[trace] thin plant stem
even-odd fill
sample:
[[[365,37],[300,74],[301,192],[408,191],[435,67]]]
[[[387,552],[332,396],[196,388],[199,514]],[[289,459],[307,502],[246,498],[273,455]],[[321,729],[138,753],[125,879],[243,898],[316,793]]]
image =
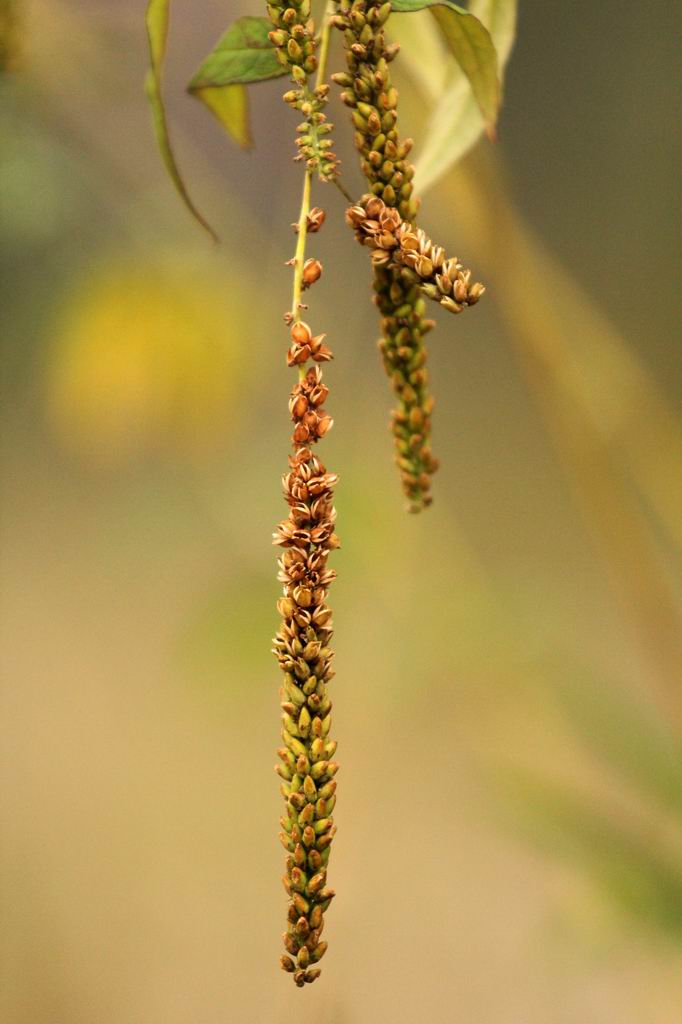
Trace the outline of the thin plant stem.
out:
[[[307,234],[307,220],[310,209],[312,187],[313,169],[306,167],[304,178],[301,203],[298,221],[298,236],[294,259],[294,274],[292,304],[291,310],[295,323],[301,320],[301,298],[303,287],[303,269],[305,261],[305,257]],[[315,82],[315,89],[323,84],[325,79],[331,32],[331,17],[335,9],[333,1],[329,0],[325,13],[320,35],[319,62]],[[299,366],[299,378],[304,379],[306,371],[303,366]]]
[[[293,320],[297,322],[301,319],[300,312],[303,279],[303,269],[305,257],[307,234],[307,220],[310,209],[310,203],[312,187],[312,178],[313,172],[310,168],[305,170],[301,204],[298,222],[298,236],[294,259],[294,275],[292,305]]]

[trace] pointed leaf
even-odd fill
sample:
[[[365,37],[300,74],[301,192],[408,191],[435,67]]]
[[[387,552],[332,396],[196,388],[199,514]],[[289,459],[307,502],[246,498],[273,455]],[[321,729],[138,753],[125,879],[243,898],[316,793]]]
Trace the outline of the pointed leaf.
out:
[[[392,10],[398,13],[406,13],[429,8],[439,27],[455,59],[466,76],[485,121],[488,134],[493,138],[501,97],[497,55],[493,41],[487,28],[474,14],[447,0],[393,0]]]
[[[289,70],[279,62],[276,50],[268,38],[272,27],[268,18],[247,16],[237,20],[226,32],[204,62],[188,86],[189,92],[204,103],[238,144],[247,149],[252,144],[248,113],[248,99],[245,85],[286,75]]]
[[[217,87],[235,84],[248,84],[283,76],[288,73],[288,68],[279,62],[276,49],[268,39],[272,26],[268,19],[261,17],[245,16],[237,20],[222,37],[212,52],[206,59],[190,83],[189,89],[193,92],[204,87]]]
[[[216,234],[192,201],[180,173],[170,141],[168,126],[162,91],[162,75],[167,43],[170,0],[149,0],[146,13],[146,25],[149,43],[150,67],[146,80],[146,93],[151,106],[158,145],[167,170],[181,198],[192,215],[205,230],[217,241]]]
[[[250,128],[248,94],[245,86],[239,84],[220,87],[213,87],[205,86],[190,90],[191,94],[201,101],[217,118],[231,137],[243,148],[250,148],[253,144]]]

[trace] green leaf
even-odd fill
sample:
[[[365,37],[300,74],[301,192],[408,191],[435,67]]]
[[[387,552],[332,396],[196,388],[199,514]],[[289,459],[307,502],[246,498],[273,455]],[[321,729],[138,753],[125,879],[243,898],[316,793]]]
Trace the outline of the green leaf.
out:
[[[396,0],[392,4],[392,10],[398,13],[407,13],[429,8],[452,54],[469,81],[474,96],[484,118],[488,134],[493,138],[501,99],[501,89],[498,72],[498,61],[495,46],[488,29],[474,14],[447,0]]]
[[[217,236],[209,224],[195,206],[188,192],[180,173],[170,141],[168,126],[162,91],[162,73],[167,44],[170,0],[149,0],[146,12],[146,25],[149,43],[150,67],[146,80],[146,91],[152,110],[154,124],[158,145],[165,165],[178,193],[192,215],[216,242]]]
[[[267,18],[247,16],[239,19],[230,27],[204,62],[190,83],[189,88],[192,92],[207,87],[219,87],[237,84],[249,84],[283,76],[289,70],[278,61],[277,52],[268,37],[272,27]]]
[[[190,82],[188,91],[207,106],[237,143],[247,149],[252,143],[249,125],[248,100],[245,85],[280,77],[288,73],[288,69],[279,62],[276,51],[269,39],[271,24],[267,18],[246,16],[237,20],[226,32]]]
[[[450,58],[450,78],[446,90],[442,90],[438,74],[424,77],[421,69],[415,71],[420,54],[409,41],[409,24],[401,35],[403,64],[411,68],[411,75],[424,83],[434,104],[416,167],[415,186],[421,194],[438,181],[476,142],[485,129],[484,120],[477,102],[473,96],[468,79],[454,59]],[[513,46],[516,33],[517,0],[471,0],[470,13],[476,15],[489,31],[497,53],[499,73],[502,77]]]
[[[200,87],[190,90],[191,94],[201,101],[216,117],[231,137],[243,148],[250,148],[253,144],[250,128],[249,107],[247,90],[245,86],[237,84],[220,87]]]

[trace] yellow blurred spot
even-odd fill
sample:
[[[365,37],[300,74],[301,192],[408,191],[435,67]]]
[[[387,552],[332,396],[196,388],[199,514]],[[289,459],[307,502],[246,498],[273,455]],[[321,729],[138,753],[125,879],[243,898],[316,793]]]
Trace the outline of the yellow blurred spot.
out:
[[[238,361],[235,319],[220,299],[218,287],[164,268],[132,264],[108,267],[78,288],[70,299],[57,332],[48,375],[48,415],[55,432],[67,450],[97,464],[115,464],[156,449],[169,449],[189,454],[217,448],[226,440]]]

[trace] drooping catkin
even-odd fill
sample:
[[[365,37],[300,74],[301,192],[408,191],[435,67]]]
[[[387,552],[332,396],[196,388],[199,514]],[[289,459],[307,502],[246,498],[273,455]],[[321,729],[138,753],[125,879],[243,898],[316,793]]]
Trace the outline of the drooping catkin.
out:
[[[283,747],[277,752],[282,763],[277,766],[285,807],[280,838],[287,854],[283,884],[290,899],[281,965],[299,988],[315,981],[322,971],[317,965],[328,948],[322,937],[324,914],[335,894],[326,884],[330,849],[335,831],[333,812],[336,799],[336,743],[330,737],[332,703],[327,690],[334,673],[333,666],[331,610],[326,602],[328,590],[337,573],[327,565],[329,553],[340,545],[334,530],[336,515],[332,500],[337,477],[328,471],[312,449],[334,424],[324,406],[329,393],[320,366],[333,357],[323,334],[315,335],[301,319],[301,293],[316,283],[322,275],[322,265],[314,258],[305,258],[305,237],[318,232],[325,220],[324,210],[309,207],[312,172],[327,181],[336,177],[338,161],[331,150],[330,129],[323,112],[328,92],[320,67],[317,86],[311,87],[308,79],[318,68],[316,31],[310,16],[310,0],[267,5],[274,28],[270,36],[281,62],[289,67],[295,87],[283,98],[306,118],[298,130],[298,159],[306,162],[300,220],[293,226],[298,235],[296,254],[290,263],[294,268],[294,299],[292,309],[284,315],[291,334],[286,364],[298,370],[298,380],[290,394],[289,411],[294,425],[289,470],[283,478],[284,495],[290,510],[274,535],[274,543],[283,549],[278,565],[283,594],[277,604],[282,621],[272,648],[284,675],[281,694]]]
[[[391,81],[389,66],[399,51],[398,45],[387,43],[384,27],[391,12],[391,4],[368,0],[338,0],[334,24],[344,32],[347,72],[331,76],[343,89],[341,99],[352,111],[355,144],[360,154],[361,167],[371,192],[397,211],[403,220],[414,222],[418,206],[413,195],[413,167],[407,158],[412,145],[411,140],[400,140],[397,129],[398,92]],[[426,307],[418,286],[405,279],[396,267],[377,264],[374,269],[375,300],[380,311],[382,336],[379,343],[385,368],[398,400],[392,419],[397,461],[410,511],[419,511],[432,502],[430,478],[439,465],[431,450],[431,415],[434,403],[429,391],[424,337],[435,324],[425,316]]]
[[[277,752],[283,764],[277,766],[285,807],[280,838],[287,853],[284,886],[290,899],[287,930],[283,937],[287,953],[280,961],[299,987],[316,980],[321,970],[315,966],[325,953],[328,944],[321,939],[325,913],[335,893],[326,886],[330,847],[335,831],[333,812],[336,799],[336,744],[330,737],[332,707],[327,688],[334,674],[330,644],[332,633],[331,611],[326,602],[328,590],[337,573],[327,565],[329,553],[340,545],[334,530],[333,490],[339,478],[328,471],[311,447],[330,430],[333,422],[323,407],[328,395],[319,364],[332,358],[322,336],[315,337],[305,322],[293,323],[287,364],[301,367],[310,359],[314,362],[291,391],[289,409],[294,426],[289,471],[283,478],[284,493],[290,514],[278,527],[273,540],[284,549],[279,564],[283,595],[277,605],[283,621],[274,642],[274,651],[284,675],[282,691],[283,747]]]

